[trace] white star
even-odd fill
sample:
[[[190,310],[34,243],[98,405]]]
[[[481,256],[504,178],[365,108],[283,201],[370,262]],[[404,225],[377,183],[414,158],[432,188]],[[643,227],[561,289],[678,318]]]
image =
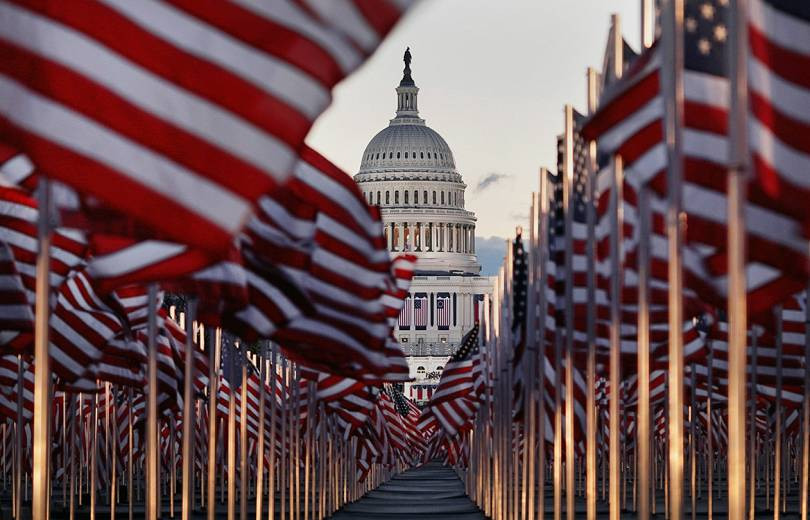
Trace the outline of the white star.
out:
[[[698,23],[697,22],[693,17],[687,17],[685,21],[685,27],[688,32],[695,32],[697,28]]]
[[[700,10],[701,14],[705,19],[710,20],[714,19],[715,9],[711,4],[705,3],[700,6]]]
[[[704,55],[708,55],[711,51],[711,44],[708,39],[704,38],[701,38],[698,42],[698,49],[700,53]]]
[[[715,27],[713,32],[714,34],[714,38],[719,42],[725,42],[727,38],[727,28],[722,24],[720,24]]]

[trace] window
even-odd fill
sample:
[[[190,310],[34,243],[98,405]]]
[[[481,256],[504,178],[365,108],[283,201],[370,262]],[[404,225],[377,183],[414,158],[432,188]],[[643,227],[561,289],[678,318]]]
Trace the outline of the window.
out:
[[[388,191],[386,191],[385,199],[385,203],[388,204],[390,204],[390,192]]]
[[[405,155],[406,160],[408,157],[408,153],[406,150]]]
[[[419,202],[418,195],[418,191],[415,190],[413,196],[414,203],[416,206]]]
[[[408,337],[406,336],[404,336],[400,338],[400,343],[408,343]]]
[[[418,366],[416,371],[418,375],[423,375],[425,374],[425,370],[424,366]]]
[[[395,191],[394,198],[394,204],[399,204],[399,192],[397,191]]]
[[[400,159],[400,152],[397,152],[397,159]]]
[[[436,191],[433,191],[432,198],[432,202],[435,206],[437,203]]]
[[[441,336],[440,341],[442,344],[446,344],[447,342],[447,337],[442,337]]]
[[[427,204],[428,200],[428,193],[426,189],[424,192],[423,190],[423,203],[426,204]]]
[[[379,153],[376,154],[376,159],[379,159]]]
[[[427,154],[428,159],[432,158],[431,157],[431,155],[429,151]]]
[[[443,366],[437,366],[436,369],[436,371],[441,371],[443,370]]]
[[[441,192],[441,204],[444,205],[445,203],[445,196],[444,192]]]
[[[404,203],[407,204],[409,203],[409,193],[406,189],[404,192]]]
[[[424,152],[420,152],[420,158],[423,159],[424,159]]]
[[[381,203],[381,193],[379,190],[377,193],[377,205],[380,205]]]

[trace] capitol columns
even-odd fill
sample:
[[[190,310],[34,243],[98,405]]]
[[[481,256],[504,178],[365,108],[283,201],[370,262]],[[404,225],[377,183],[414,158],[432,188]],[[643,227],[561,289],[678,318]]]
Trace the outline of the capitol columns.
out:
[[[429,222],[428,225],[428,229],[427,233],[428,237],[427,246],[429,252],[433,252],[434,242],[434,233],[433,222]]]

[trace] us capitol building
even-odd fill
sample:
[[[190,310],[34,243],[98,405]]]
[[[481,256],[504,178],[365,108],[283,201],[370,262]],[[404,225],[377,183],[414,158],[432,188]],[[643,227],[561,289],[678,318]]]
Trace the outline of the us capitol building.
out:
[[[411,53],[406,49],[403,78],[396,89],[397,99],[396,115],[387,126],[373,137],[364,151],[359,171],[354,178],[369,203],[380,206],[388,247],[393,256],[406,251],[418,257],[415,275],[395,333],[407,357],[414,383],[405,383],[405,395],[421,402],[429,398],[447,359],[457,348],[464,334],[473,327],[483,296],[493,290],[490,278],[480,276],[481,267],[475,253],[475,214],[464,209],[465,184],[456,168],[452,152],[445,140],[418,116],[418,89],[411,75]]]

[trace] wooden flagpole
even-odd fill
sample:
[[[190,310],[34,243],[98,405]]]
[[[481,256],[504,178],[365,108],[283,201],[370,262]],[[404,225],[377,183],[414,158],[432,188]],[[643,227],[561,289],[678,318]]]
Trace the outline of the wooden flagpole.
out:
[[[157,401],[158,396],[157,381],[157,288],[156,284],[150,284],[148,290],[148,313],[147,336],[148,358],[147,407],[146,464],[147,468],[146,475],[147,486],[146,495],[146,502],[147,520],[157,520],[160,515],[159,506],[158,460],[159,454]]]
[[[32,514],[35,519],[47,520],[49,515],[50,476],[49,471],[50,435],[50,391],[51,377],[49,351],[50,281],[51,211],[50,182],[45,176],[40,175],[38,191],[39,218],[38,223],[38,249],[36,265],[34,343],[34,392],[33,437]]]
[[[683,322],[682,291],[683,287],[682,258],[683,226],[685,222],[682,213],[682,173],[683,79],[684,53],[683,42],[683,0],[668,0],[664,9],[662,45],[664,54],[663,61],[667,66],[662,67],[662,86],[665,102],[665,139],[667,146],[667,182],[668,202],[666,222],[668,241],[668,269],[669,351],[668,358],[669,454],[669,495],[670,517],[674,520],[682,520],[684,455],[683,392]]]
[[[268,520],[275,520],[275,501],[276,479],[276,447],[277,399],[276,395],[277,373],[277,348],[275,344],[270,343],[271,352],[270,359],[270,386],[271,390],[270,401],[271,431],[270,429],[270,446],[268,476]]]
[[[264,481],[264,466],[265,404],[266,356],[266,346],[263,341],[260,345],[260,350],[258,360],[260,364],[259,383],[258,437],[257,440],[257,452],[256,491],[256,520],[261,520],[262,516],[263,508],[264,491],[263,487]]]
[[[707,411],[706,442],[706,469],[707,491],[707,516],[708,520],[712,520],[713,516],[713,503],[714,459],[713,432],[712,409],[713,387],[713,367],[714,359],[712,341],[708,341],[708,348],[707,385],[708,390],[706,407]]]
[[[597,477],[596,436],[597,436],[595,395],[596,391],[596,316],[595,293],[596,284],[595,269],[595,231],[596,219],[595,204],[597,164],[597,150],[595,141],[588,141],[587,210],[587,241],[586,245],[587,269],[587,341],[586,382],[587,386],[586,409],[586,520],[596,520]],[[596,111],[598,103],[598,81],[596,71],[592,68],[587,69],[587,95],[588,111],[590,115]]]
[[[757,406],[757,353],[758,329],[756,326],[752,326],[750,334],[751,338],[751,380],[750,403],[749,432],[750,451],[751,455],[749,465],[749,509],[748,516],[749,520],[754,520],[756,512],[756,504],[755,500],[756,496],[757,466],[756,414]],[[729,457],[729,470],[730,472],[732,463]],[[743,497],[745,492],[743,488]]]
[[[743,518],[745,514],[745,470],[746,458],[745,425],[746,391],[746,341],[747,319],[745,257],[746,253],[745,220],[746,181],[748,156],[747,135],[747,116],[748,108],[747,69],[748,49],[747,0],[731,0],[729,27],[729,65],[731,89],[729,119],[730,143],[730,164],[727,185],[728,261],[728,484],[729,518]],[[752,510],[749,514],[754,515],[752,495]]]
[[[127,488],[128,510],[128,519],[133,520],[134,512],[134,487],[133,483],[134,463],[134,447],[133,412],[132,414],[133,400],[133,389],[129,386],[127,400],[128,398],[128,453],[127,476]]]
[[[783,413],[782,408],[783,380],[782,373],[783,363],[782,326],[783,328],[782,306],[778,305],[774,310],[775,326],[776,360],[776,379],[774,445],[774,499],[773,506],[774,520],[779,520],[780,516],[780,510],[783,462],[782,458],[783,442]]]
[[[214,332],[214,345],[209,351],[209,372],[208,405],[209,409],[208,426],[208,449],[207,472],[207,503],[206,512],[208,520],[216,520],[216,475],[217,417],[217,408],[220,371],[220,363],[222,340],[222,328],[216,328]]]
[[[802,417],[803,421],[802,432],[802,453],[801,476],[801,496],[800,500],[801,520],[808,520],[808,495],[810,484],[810,477],[808,474],[810,471],[810,285],[809,283],[804,295],[805,319],[805,334],[804,338],[805,358],[804,399],[802,408],[803,410]]]
[[[237,389],[233,387],[234,375],[236,368],[234,359],[236,355],[232,341],[228,340],[224,348],[229,349],[228,362],[228,369],[230,389],[228,407],[227,428],[227,467],[228,471],[227,494],[227,512],[228,520],[235,520],[236,514],[236,480],[237,476],[236,459],[236,393]]]
[[[194,386],[194,380],[196,376],[194,353],[195,348],[194,333],[194,321],[196,317],[196,299],[189,297],[186,303],[185,323],[186,339],[184,358],[183,420],[182,435],[182,482],[181,486],[182,498],[182,507],[181,516],[182,520],[190,520],[194,503],[194,434],[195,416],[194,407],[195,403]],[[172,468],[177,463],[172,459]],[[174,438],[171,445],[174,446]]]
[[[573,188],[574,176],[573,155],[574,151],[573,122],[573,106],[566,104],[564,110],[563,170],[562,174],[565,235],[565,274],[565,325],[566,329],[565,338],[565,419],[566,475],[565,479],[566,493],[566,516],[568,520],[574,520],[575,512],[575,494],[574,409],[574,353],[573,272]]]
[[[538,225],[539,245],[538,250],[539,284],[537,296],[540,312],[538,328],[538,337],[536,369],[537,373],[538,402],[537,406],[538,416],[538,479],[536,506],[536,514],[538,518],[545,518],[545,469],[546,463],[545,440],[545,420],[546,416],[545,399],[546,322],[548,314],[547,288],[548,280],[547,264],[549,251],[549,222],[548,218],[549,206],[548,179],[549,173],[545,168],[541,168],[539,174],[539,221]]]
[[[248,395],[248,378],[247,367],[248,363],[247,352],[247,345],[240,344],[240,358],[241,384],[240,423],[240,435],[239,470],[240,484],[240,520],[247,520],[248,480],[248,424],[248,411],[247,407]]]
[[[98,381],[96,381],[96,390],[93,395],[92,400],[92,408],[90,430],[91,445],[90,462],[89,472],[90,471],[89,489],[90,499],[90,520],[95,520],[96,514],[97,496],[96,498],[98,456]]]
[[[650,520],[650,491],[651,487],[650,468],[651,421],[650,416],[650,309],[649,305],[650,253],[650,195],[647,187],[642,187],[639,194],[638,211],[638,219],[640,226],[638,249],[638,298],[637,365],[638,378],[637,426],[638,474],[638,520]]]
[[[22,496],[22,466],[23,432],[25,423],[23,402],[24,394],[24,382],[25,366],[21,356],[18,355],[17,408],[17,422],[15,430],[15,459],[14,468],[15,472],[14,481],[14,518],[20,520],[21,516]]]
[[[623,267],[622,262],[622,240],[623,218],[622,209],[624,172],[622,157],[617,155],[613,157],[612,169],[613,173],[611,196],[610,223],[611,228],[610,243],[611,274],[610,279],[610,355],[609,359],[610,385],[609,414],[609,499],[611,520],[619,520],[621,510],[620,491],[621,468],[620,463],[620,406],[621,366],[620,362],[621,348],[621,296]],[[612,38],[613,69],[609,72],[614,79],[621,78],[623,71],[623,42],[620,19],[615,13],[612,17]]]

